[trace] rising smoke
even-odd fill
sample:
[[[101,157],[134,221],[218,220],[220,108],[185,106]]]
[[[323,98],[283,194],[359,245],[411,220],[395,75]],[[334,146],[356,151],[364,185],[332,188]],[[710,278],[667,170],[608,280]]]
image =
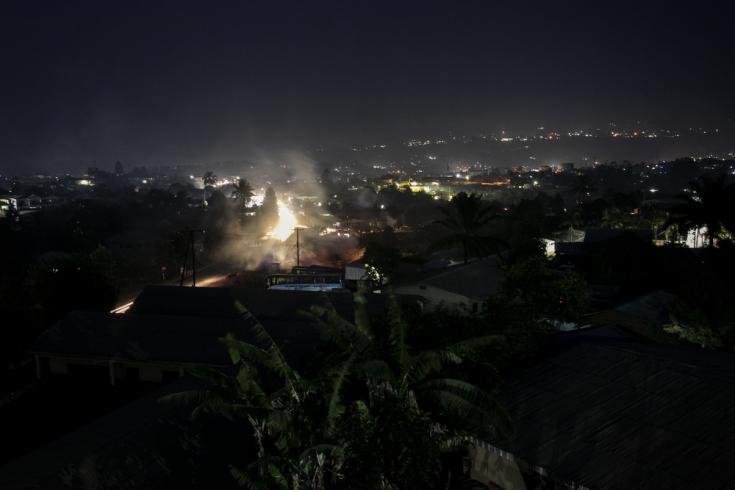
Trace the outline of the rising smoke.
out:
[[[317,162],[300,152],[291,151],[276,155],[264,155],[255,167],[260,171],[250,171],[242,176],[248,179],[259,194],[269,187],[274,189],[278,200],[279,214],[277,222],[262,223],[256,206],[244,217],[235,209],[219,210],[223,215],[218,222],[222,232],[214,251],[218,259],[228,261],[246,270],[273,269],[288,270],[297,263],[296,227],[301,228],[299,232],[299,255],[301,265],[322,265],[340,267],[360,257],[361,253],[357,238],[354,234],[336,232],[332,225],[340,219],[327,211],[328,194],[327,189],[319,180],[323,170]]]

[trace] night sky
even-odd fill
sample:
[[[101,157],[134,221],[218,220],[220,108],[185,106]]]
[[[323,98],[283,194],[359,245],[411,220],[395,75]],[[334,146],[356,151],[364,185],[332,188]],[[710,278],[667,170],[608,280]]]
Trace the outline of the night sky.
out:
[[[481,132],[501,128],[529,130],[541,125],[560,128],[601,126],[610,121],[668,126],[726,125],[735,114],[735,65],[734,2],[689,2],[689,7],[667,2],[641,4],[616,2],[527,2],[416,2],[344,2],[98,1],[90,2],[28,1],[2,6],[0,17],[0,51],[3,67],[0,76],[0,171],[109,165],[116,159],[145,165],[241,158],[250,153],[274,148],[376,142],[451,131]]]

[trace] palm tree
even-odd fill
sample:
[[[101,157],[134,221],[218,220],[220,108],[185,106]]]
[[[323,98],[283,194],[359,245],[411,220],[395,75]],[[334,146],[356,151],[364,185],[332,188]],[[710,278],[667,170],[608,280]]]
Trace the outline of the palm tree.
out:
[[[388,335],[381,335],[371,326],[364,296],[360,293],[355,296],[355,321],[351,322],[338,314],[331,303],[313,307],[307,314],[328,333],[332,348],[320,357],[313,376],[304,376],[290,367],[284,355],[259,322],[238,303],[242,316],[250,325],[258,345],[241,342],[230,336],[222,339],[237,369],[234,377],[216,370],[201,370],[196,373],[208,381],[207,390],[168,395],[168,400],[195,404],[194,414],[211,412],[247,422],[253,431],[257,457],[244,467],[232,467],[231,472],[240,484],[252,488],[333,488],[340,483],[352,488],[423,488],[432,483],[441,464],[440,456],[448,448],[466,445],[473,435],[481,435],[498,420],[496,405],[489,394],[468,382],[444,375],[446,366],[456,367],[480,348],[498,342],[496,337],[472,339],[435,350],[412,350],[407,341],[408,327],[402,320],[397,302],[390,300]],[[472,431],[471,426],[485,429]]]
[[[726,182],[726,175],[722,174],[715,179],[703,176],[689,184],[690,193],[680,195],[681,203],[672,210],[672,217],[665,223],[664,228],[675,226],[681,229],[687,230],[694,228],[706,227],[706,234],[709,246],[714,248],[714,241],[726,230],[735,234],[735,221],[733,217],[735,202],[735,184]]]
[[[253,195],[253,190],[249,182],[245,179],[239,178],[236,185],[233,195],[238,199],[240,206],[241,211],[246,207]]]
[[[208,171],[202,176],[203,184],[203,205],[206,205],[206,188],[212,186],[216,183],[217,179],[216,175],[212,171]]]
[[[230,466],[231,473],[241,486],[252,488],[324,488],[324,482],[340,456],[340,446],[326,442],[329,435],[327,428],[334,427],[334,417],[338,413],[326,411],[323,419],[308,420],[315,415],[307,413],[314,398],[326,399],[325,393],[337,393],[338,400],[340,378],[305,379],[289,365],[280,349],[260,323],[237,301],[236,306],[244,321],[248,323],[258,345],[242,342],[229,335],[220,340],[226,347],[237,372],[233,376],[211,368],[192,370],[192,374],[206,382],[206,389],[177,393],[163,397],[161,401],[194,406],[192,417],[208,413],[219,414],[230,420],[244,421],[251,426],[257,457],[243,467]],[[318,485],[310,485],[314,481],[319,481]]]
[[[351,322],[341,317],[331,303],[311,307],[309,316],[327,332],[327,338],[337,346],[334,355],[328,356],[324,364],[329,367],[338,365],[365,382],[371,395],[389,392],[405,402],[433,413],[448,412],[467,423],[467,416],[475,416],[482,420],[481,426],[486,428],[497,421],[497,406],[490,396],[478,387],[460,379],[443,376],[446,367],[459,365],[482,349],[497,344],[501,339],[497,334],[466,339],[448,346],[433,349],[415,350],[409,344],[410,327],[403,319],[400,307],[394,295],[388,294],[387,319],[387,333],[381,333],[375,328],[368,313],[365,294],[361,291],[355,294],[355,321]]]
[[[450,233],[435,242],[431,248],[436,249],[450,248],[458,244],[462,246],[464,263],[468,263],[470,254],[486,254],[492,251],[497,251],[501,244],[500,240],[484,233],[488,224],[499,216],[492,214],[491,208],[483,203],[481,195],[473,193],[469,194],[461,192],[450,201],[448,206],[439,208],[444,217],[436,222],[441,225]]]

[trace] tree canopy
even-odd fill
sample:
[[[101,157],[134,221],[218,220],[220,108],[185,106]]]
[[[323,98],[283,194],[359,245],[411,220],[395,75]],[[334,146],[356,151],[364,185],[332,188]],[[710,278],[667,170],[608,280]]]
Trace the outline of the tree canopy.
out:
[[[434,242],[432,248],[436,249],[449,248],[458,245],[462,248],[464,263],[468,263],[470,256],[483,256],[499,250],[500,240],[489,234],[487,226],[491,221],[497,218],[492,209],[484,202],[480,194],[460,192],[447,205],[440,208],[443,217],[436,222],[446,230],[446,235]]]

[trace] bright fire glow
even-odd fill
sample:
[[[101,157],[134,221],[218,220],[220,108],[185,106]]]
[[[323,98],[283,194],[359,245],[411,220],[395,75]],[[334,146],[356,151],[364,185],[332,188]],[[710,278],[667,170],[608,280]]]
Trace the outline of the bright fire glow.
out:
[[[279,202],[278,205],[278,212],[279,220],[277,224],[268,234],[268,236],[275,238],[281,241],[284,241],[288,239],[294,231],[294,229],[297,225],[297,220],[294,214],[286,205]]]
[[[110,313],[117,314],[123,314],[127,312],[131,307],[133,305],[133,301],[131,301],[114,309],[110,311]]]

